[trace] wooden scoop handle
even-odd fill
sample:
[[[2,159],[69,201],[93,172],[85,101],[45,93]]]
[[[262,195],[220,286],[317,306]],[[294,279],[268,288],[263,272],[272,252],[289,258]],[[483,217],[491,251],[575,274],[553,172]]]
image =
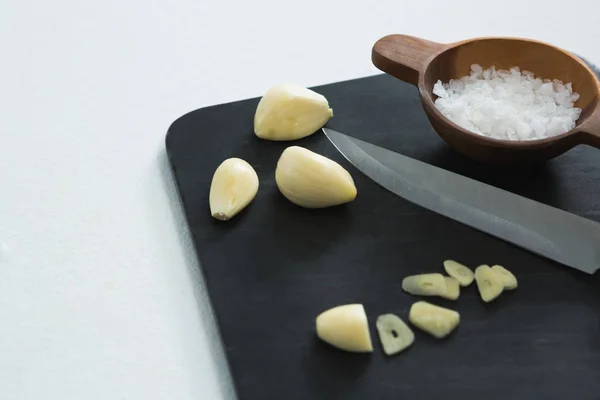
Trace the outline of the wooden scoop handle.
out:
[[[589,118],[581,127],[581,132],[585,135],[583,141],[584,143],[597,148],[600,148],[600,103],[597,103],[595,109],[592,114]]]
[[[407,35],[394,34],[386,36],[378,40],[374,45],[372,51],[372,61],[375,66],[381,70],[399,79],[414,85],[418,85],[419,75],[425,72],[427,66],[434,57],[444,51],[448,47],[446,45]]]

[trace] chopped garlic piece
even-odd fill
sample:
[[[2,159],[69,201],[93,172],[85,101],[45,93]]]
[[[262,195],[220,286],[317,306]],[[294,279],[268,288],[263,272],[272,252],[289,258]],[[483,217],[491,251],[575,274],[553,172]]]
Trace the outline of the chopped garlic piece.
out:
[[[480,295],[484,302],[490,302],[499,296],[502,292],[504,287],[502,281],[494,271],[487,265],[481,265],[475,269],[475,278]]]
[[[393,355],[401,352],[413,344],[414,340],[414,334],[407,324],[394,314],[385,314],[378,317],[376,322],[376,326],[382,346],[386,355]]]
[[[464,287],[469,286],[473,282],[474,278],[473,272],[468,267],[453,260],[446,260],[443,264],[446,272],[452,277],[458,280],[459,284]]]
[[[447,299],[452,300],[456,300],[459,298],[460,292],[460,286],[458,280],[452,277],[444,277],[444,278],[446,282],[446,292],[443,294],[441,296]]]
[[[516,278],[514,274],[502,266],[498,265],[493,265],[491,268],[500,278],[505,290],[510,290],[518,288],[518,283]]]
[[[325,311],[316,318],[316,331],[319,338],[337,348],[351,352],[372,352],[372,345],[367,317],[364,308],[362,304],[349,304],[335,307]]]
[[[443,296],[446,292],[446,282],[443,275],[438,273],[432,273],[428,274],[422,274],[410,276],[403,279],[402,284],[402,289],[407,292],[414,295],[429,296]]]
[[[460,316],[458,312],[422,301],[413,304],[409,313],[409,319],[411,323],[420,329],[432,335],[437,338],[443,338],[456,329],[460,321]]]

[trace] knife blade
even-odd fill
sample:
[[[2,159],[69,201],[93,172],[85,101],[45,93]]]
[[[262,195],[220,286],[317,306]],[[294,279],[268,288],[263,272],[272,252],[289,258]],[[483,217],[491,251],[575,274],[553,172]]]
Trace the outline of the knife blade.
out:
[[[600,268],[600,223],[573,214],[425,163],[327,128],[323,128],[326,136],[342,155],[361,172],[386,189],[411,202],[483,232],[570,267],[592,274]]]

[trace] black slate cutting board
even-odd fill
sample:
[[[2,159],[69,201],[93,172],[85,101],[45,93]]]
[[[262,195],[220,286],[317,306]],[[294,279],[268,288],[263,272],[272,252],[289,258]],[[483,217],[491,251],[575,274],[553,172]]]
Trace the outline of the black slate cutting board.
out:
[[[600,399],[600,274],[591,277],[532,254],[414,205],[384,190],[350,166],[321,133],[295,143],[339,161],[354,177],[359,195],[353,203],[330,209],[306,210],[289,203],[278,191],[273,179],[277,159],[287,144],[260,140],[253,135],[253,117],[258,98],[200,109],[185,115],[171,125],[166,142],[168,154],[215,312],[239,399],[293,399],[596,399]],[[415,88],[384,75],[317,87],[327,97],[335,112],[329,127],[398,152],[600,222],[600,151],[581,146],[546,164],[511,170],[492,168],[470,161],[452,151],[433,131],[422,111]],[[462,323],[456,332],[443,341],[416,330],[416,344],[402,355],[389,358],[382,353],[374,327],[376,316],[392,311],[406,320],[411,303],[419,299],[401,292],[400,281],[406,275],[425,272],[442,272],[442,261],[451,257],[473,267],[483,263],[499,263],[511,269],[519,279],[519,288],[488,305],[482,303],[474,286],[464,289],[458,302],[434,298],[429,301],[459,310]],[[232,220],[224,223],[211,219],[207,200],[213,171],[226,157],[241,157],[255,167],[260,179],[260,191],[251,206]],[[336,305],[363,302],[369,318],[375,350],[371,355],[347,354],[318,341],[314,333],[314,318],[321,312]]]

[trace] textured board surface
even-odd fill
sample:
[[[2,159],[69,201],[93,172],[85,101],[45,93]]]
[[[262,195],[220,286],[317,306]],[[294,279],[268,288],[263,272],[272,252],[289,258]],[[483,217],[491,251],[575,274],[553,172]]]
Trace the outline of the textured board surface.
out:
[[[411,204],[378,186],[348,164],[321,132],[295,143],[332,158],[348,169],[355,179],[359,197],[351,204],[323,210],[306,210],[289,203],[278,191],[273,177],[278,156],[290,143],[265,142],[253,136],[253,117],[258,98],[200,109],[175,120],[166,136],[167,151],[207,284],[239,399],[439,399],[443,398],[496,399],[597,399],[600,395],[600,275],[591,277],[552,262]],[[327,124],[330,128],[533,199],[600,221],[600,151],[582,145],[545,164],[517,169],[490,168],[457,155],[434,133],[422,111],[415,88],[382,74],[315,88],[329,99],[335,117]],[[379,314],[392,312],[407,320],[409,306],[418,299],[400,291],[401,278],[419,272],[443,272],[442,261],[451,257],[473,267],[485,263],[500,263],[515,272],[521,286],[488,305],[482,303],[474,286],[464,289],[458,302],[436,299],[430,301],[459,310],[462,322],[457,331],[445,340],[436,340],[415,329],[416,341],[411,349],[397,357],[385,357],[376,336],[375,319]],[[261,183],[257,197],[248,209],[226,224],[210,218],[207,195],[214,170],[224,159],[235,156],[246,160],[255,167]],[[331,306],[357,302],[365,304],[376,351],[369,356],[343,353],[319,341],[314,334],[314,318]]]

